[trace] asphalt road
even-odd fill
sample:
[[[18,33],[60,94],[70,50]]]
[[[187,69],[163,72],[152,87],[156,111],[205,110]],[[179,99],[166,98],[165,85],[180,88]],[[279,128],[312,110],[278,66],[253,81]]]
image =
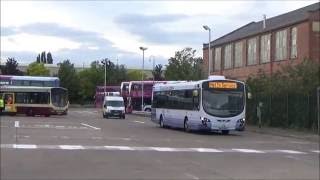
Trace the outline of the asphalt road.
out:
[[[181,130],[173,129],[162,129],[147,118],[133,115],[127,115],[126,119],[104,119],[98,109],[78,109],[70,109],[68,116],[35,117],[15,116],[0,116],[1,128],[1,179],[140,179],[179,179],[183,180],[190,179],[277,179],[295,179],[299,180],[308,179],[319,179],[319,143],[315,141],[251,132],[233,132],[229,135],[222,135],[214,133],[186,133]],[[19,121],[19,127],[15,128],[15,121]]]

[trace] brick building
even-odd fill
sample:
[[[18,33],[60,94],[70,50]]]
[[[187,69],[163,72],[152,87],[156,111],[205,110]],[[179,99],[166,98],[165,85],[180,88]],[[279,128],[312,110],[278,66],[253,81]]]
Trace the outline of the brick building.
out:
[[[270,74],[279,70],[282,65],[296,64],[301,63],[303,59],[307,59],[320,62],[320,20],[320,3],[316,3],[272,18],[256,22],[251,22],[215,40],[211,42],[212,63],[211,74],[218,75],[224,75],[229,78],[245,80],[248,76],[256,74],[260,69]],[[203,44],[204,71],[208,72],[208,44]]]

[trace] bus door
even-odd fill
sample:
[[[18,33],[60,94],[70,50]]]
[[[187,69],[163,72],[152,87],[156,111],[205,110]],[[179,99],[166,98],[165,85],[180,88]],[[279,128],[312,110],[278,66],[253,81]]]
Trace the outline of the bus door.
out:
[[[14,102],[14,93],[4,93],[4,106],[5,104],[4,112],[16,113],[17,112]]]

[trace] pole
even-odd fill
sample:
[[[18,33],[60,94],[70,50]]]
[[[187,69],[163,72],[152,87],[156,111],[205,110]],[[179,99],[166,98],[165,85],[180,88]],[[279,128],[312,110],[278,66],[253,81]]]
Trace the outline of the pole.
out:
[[[141,111],[143,111],[144,103],[143,105],[144,101],[144,50],[142,50],[143,52],[143,57],[142,72],[142,100]]]
[[[208,54],[209,52],[208,61],[209,61],[208,66],[209,64],[208,71],[208,78],[210,76],[211,72],[211,61],[212,63],[211,56],[211,29],[209,29],[209,45]]]
[[[107,59],[105,59],[105,72],[104,85],[104,96],[106,96],[106,78],[107,64]]]
[[[317,113],[318,127],[318,135],[320,135],[320,119],[319,121],[320,117],[320,87],[318,87],[317,90]]]

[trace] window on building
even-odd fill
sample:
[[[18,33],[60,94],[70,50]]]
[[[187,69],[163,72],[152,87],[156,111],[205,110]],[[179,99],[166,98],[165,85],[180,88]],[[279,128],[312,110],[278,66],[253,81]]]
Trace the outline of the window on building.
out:
[[[270,62],[270,42],[271,34],[267,34],[262,36],[261,35],[260,44],[260,57],[261,63],[265,63]]]
[[[241,41],[236,43],[235,44],[235,53],[234,62],[235,60],[234,65],[236,67],[242,67],[243,55],[243,42]]]
[[[312,24],[312,28],[313,32],[320,32],[320,21],[313,21]]]
[[[275,53],[276,51],[276,56],[275,60],[279,61],[281,60],[285,60],[287,57],[287,31],[285,30],[280,31],[276,32],[276,46]]]
[[[290,50],[291,54],[290,57],[292,58],[296,58],[297,56],[297,28],[295,27],[294,26],[291,30],[291,52]]]
[[[220,70],[221,68],[221,47],[217,48],[215,50],[215,57],[214,66],[214,70]]]
[[[256,59],[257,55],[256,57],[257,53],[257,38],[255,37],[256,38],[252,38],[248,40],[248,46],[247,51],[248,57],[247,61],[248,60],[247,64],[249,65],[253,65],[257,63],[257,57]]]
[[[228,69],[232,68],[232,44],[228,44],[227,46],[226,44],[224,51],[225,49],[224,54],[224,69]]]

